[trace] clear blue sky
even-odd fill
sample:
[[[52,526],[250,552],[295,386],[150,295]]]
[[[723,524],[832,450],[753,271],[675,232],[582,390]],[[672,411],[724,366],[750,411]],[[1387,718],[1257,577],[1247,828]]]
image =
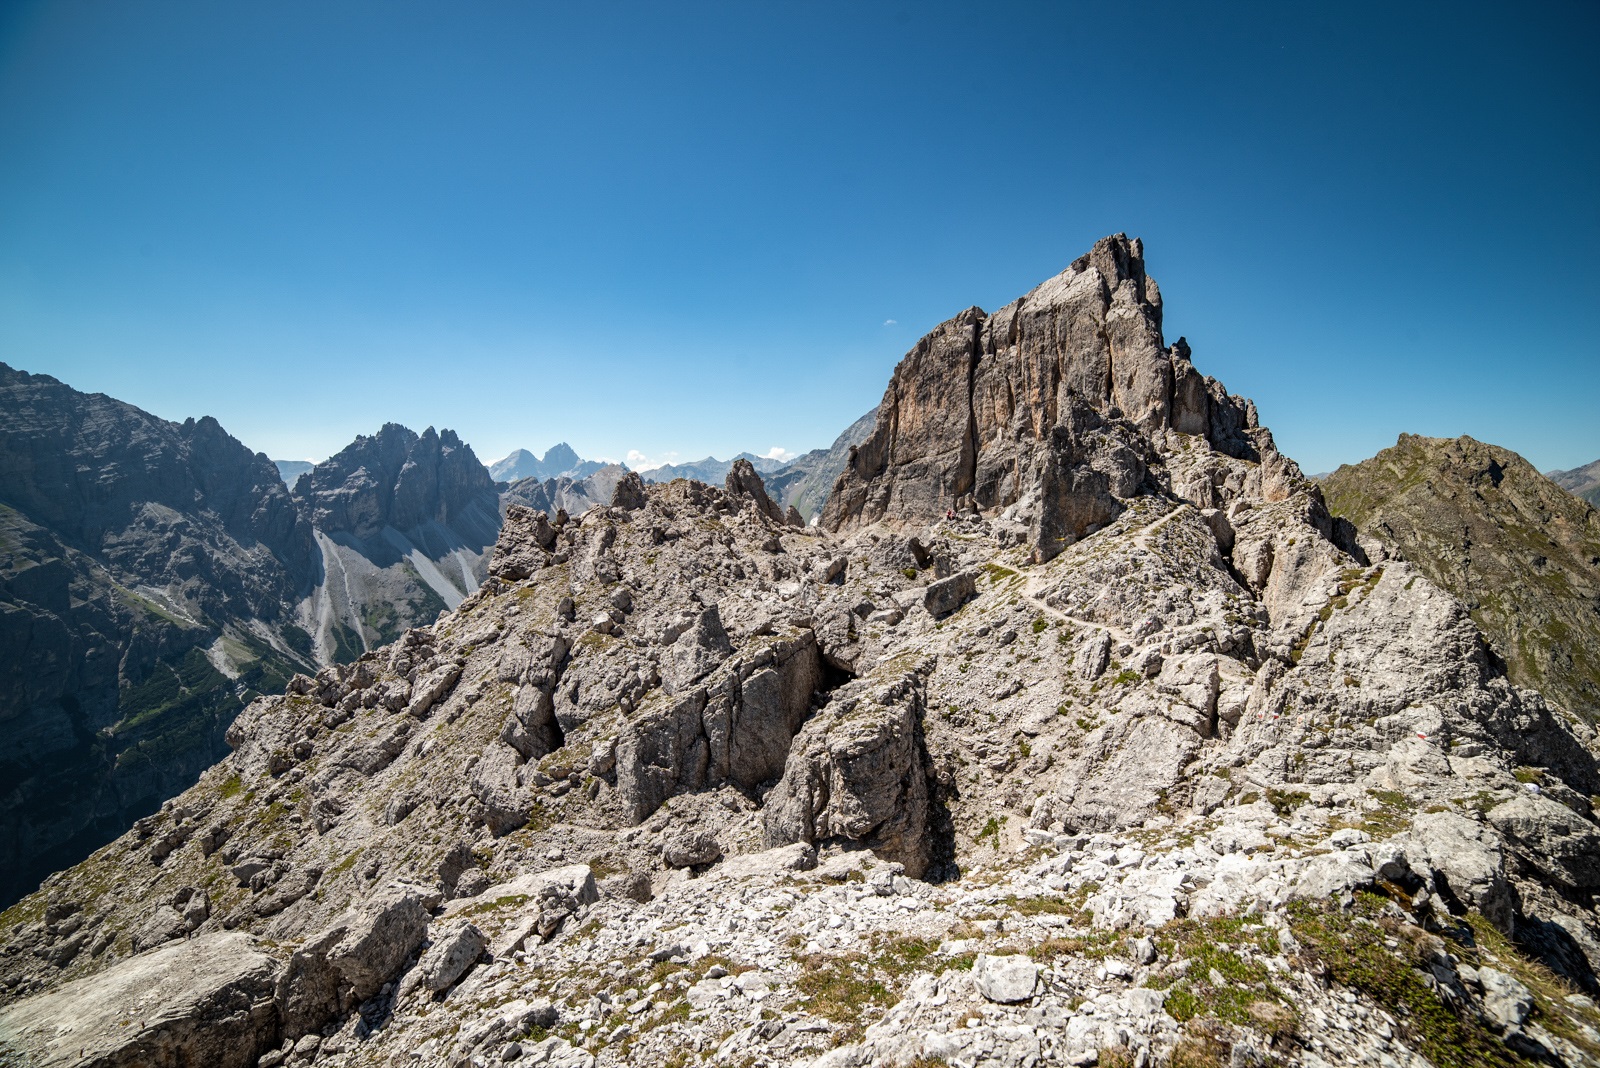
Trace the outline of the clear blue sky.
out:
[[[1600,63],[1600,6],[1586,0],[1528,5],[821,3],[160,3],[63,0],[0,6],[0,359],[177,418],[211,413],[246,444],[280,458],[320,458],[387,421],[456,428],[485,459],[566,439],[585,456],[666,458],[821,446],[880,397],[894,364],[925,330],[973,303],[992,310],[1058,271],[1107,232],[1140,235],[1166,299],[1168,338],[1189,337],[1198,367],[1256,401],[1283,448],[1312,472],[1371,455],[1402,431],[1475,436],[1519,450],[1542,469],[1600,458]]]

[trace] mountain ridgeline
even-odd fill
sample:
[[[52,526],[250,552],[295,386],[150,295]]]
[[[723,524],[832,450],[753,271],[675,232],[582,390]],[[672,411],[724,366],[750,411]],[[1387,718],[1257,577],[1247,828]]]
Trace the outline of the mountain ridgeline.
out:
[[[239,710],[260,693],[279,692],[293,673],[351,661],[456,606],[478,589],[506,507],[517,504],[576,515],[609,501],[626,468],[583,459],[563,443],[537,458],[520,450],[488,470],[454,432],[386,425],[322,462],[272,461],[250,451],[209,417],[176,425],[124,403],[0,364],[0,679],[0,723],[14,740],[0,766],[15,788],[0,797],[0,904],[9,903],[51,871],[73,863],[178,792],[227,751],[222,736]]]
[[[251,703],[227,733],[232,752],[186,792],[0,915],[0,1059],[45,1064],[444,1068],[514,1062],[565,1068],[667,1068],[715,1064],[1080,1066],[1587,1065],[1600,1062],[1600,771],[1594,727],[1512,679],[1457,596],[1327,507],[1321,488],[1278,452],[1251,403],[1197,372],[1183,341],[1168,346],[1140,243],[1114,234],[1039,288],[993,314],[971,308],[932,330],[902,361],[813,526],[779,507],[748,460],[734,461],[722,486],[621,473],[607,503],[578,515],[509,503],[479,586],[453,609],[350,664],[327,666]],[[1507,492],[1509,504],[1556,523],[1558,504]],[[1488,482],[1511,485],[1513,465],[1494,457]]]
[[[420,434],[391,425],[302,474],[292,492],[268,458],[251,452],[210,418],[174,424],[102,395],[80,393],[56,380],[0,365],[0,724],[12,740],[0,764],[10,788],[0,799],[0,901],[12,901],[48,873],[83,856],[184,788],[227,751],[222,737],[240,709],[260,693],[280,692],[292,674],[350,658],[436,616],[474,590],[499,528],[497,487],[453,432]]]
[[[1538,689],[1552,703],[1600,727],[1600,512],[1543,476],[1516,453],[1466,437],[1439,439],[1406,434],[1392,447],[1359,464],[1342,466],[1322,481],[1329,510],[1353,522],[1373,543],[1396,551],[1465,603],[1517,683]]]
[[[1564,471],[1558,470],[1547,473],[1547,477],[1570,493],[1600,509],[1600,459],[1578,468]]]

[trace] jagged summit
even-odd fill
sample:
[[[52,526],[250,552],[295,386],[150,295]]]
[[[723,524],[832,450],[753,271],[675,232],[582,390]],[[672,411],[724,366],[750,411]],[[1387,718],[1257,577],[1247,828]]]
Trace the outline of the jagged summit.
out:
[[[1115,518],[1125,498],[1162,488],[1208,507],[1224,506],[1245,491],[1273,501],[1285,497],[1299,470],[1277,452],[1269,432],[1259,427],[1254,406],[1196,371],[1183,338],[1169,347],[1163,341],[1161,299],[1157,283],[1146,275],[1141,242],[1119,234],[1103,239],[1063,272],[991,315],[973,307],[941,325],[921,340],[897,367],[881,403],[873,433],[855,450],[823,512],[823,525],[836,531],[880,521],[920,525],[950,509],[991,513],[1019,503],[1031,519],[1030,538],[1042,560]],[[1204,461],[1168,470],[1162,460],[1185,450],[1195,438],[1211,452],[1260,465],[1240,483],[1218,483]]]
[[[297,479],[294,492],[315,528],[328,532],[345,531],[358,538],[372,538],[387,525],[404,531],[432,522],[450,524],[495,495],[495,484],[487,471],[452,429],[437,432],[430,426],[420,435],[399,424],[387,423],[377,434],[357,437],[351,444]]]
[[[228,732],[233,753],[159,813],[0,915],[0,1057],[124,1066],[149,1062],[424,1068],[518,1062],[572,1068],[715,1064],[1080,1066],[1593,1063],[1600,1054],[1600,832],[1594,731],[1510,682],[1459,601],[1402,559],[1368,559],[1239,401],[1183,369],[1182,347],[1160,348],[1158,296],[1132,243],[1117,238],[1001,316],[969,312],[929,336],[897,371],[864,462],[858,452],[831,530],[795,528],[744,460],[717,486],[620,474],[606,503],[577,516],[510,503],[482,585],[432,624],[253,703]],[[1088,365],[1033,337],[1048,322],[1055,337],[1104,335],[1104,392],[1061,390],[1058,374]],[[939,397],[968,398],[966,421],[943,419]],[[958,518],[937,496],[969,479]],[[159,1018],[140,1008],[146,990],[163,992]]]
[[[498,482],[513,482],[530,478],[542,481],[562,477],[577,480],[584,478],[605,466],[602,462],[583,459],[564,441],[548,449],[542,459],[524,449],[517,450],[489,466],[490,475]]]

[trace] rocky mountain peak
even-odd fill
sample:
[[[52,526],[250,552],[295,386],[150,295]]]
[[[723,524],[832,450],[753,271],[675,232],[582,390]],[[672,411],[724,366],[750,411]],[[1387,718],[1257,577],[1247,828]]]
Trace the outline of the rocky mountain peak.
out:
[[[1322,482],[1329,509],[1362,529],[1370,555],[1399,553],[1466,604],[1516,682],[1538,688],[1551,703],[1593,723],[1600,723],[1600,512],[1551,483],[1517,453],[1464,435],[1451,439],[1401,434],[1395,445],[1356,465],[1342,466]]]
[[[1136,243],[1120,238],[994,315],[970,309],[925,337],[896,371],[870,436],[851,455],[822,530],[780,523],[754,464],[733,463],[721,488],[687,478],[656,485],[618,468],[601,502],[578,515],[510,503],[482,584],[434,622],[254,702],[227,733],[233,753],[158,813],[0,916],[0,1059],[137,1064],[158,1048],[180,1063],[446,1068],[513,1062],[575,1068],[679,1068],[690,1061],[852,1068],[874,1064],[1039,1065],[1593,1063],[1600,1054],[1600,834],[1595,731],[1509,681],[1459,601],[1402,558],[1369,558],[1240,400],[1194,372],[1184,345],[1163,345],[1157,292]],[[164,1010],[151,1020],[139,1000],[153,989]]]
[[[375,537],[386,525],[405,532],[429,522],[451,524],[469,510],[494,512],[495,483],[485,468],[452,429],[437,433],[431,426],[420,435],[399,424],[388,423],[375,435],[361,436],[336,455],[316,465],[296,482],[294,493],[311,522],[320,530],[347,533],[363,539]]]
[[[991,315],[974,306],[934,329],[909,352],[894,372],[871,435],[855,450],[824,511],[823,524],[836,532],[877,521],[920,524],[951,509],[992,514],[1015,505],[1032,520],[1031,538],[1041,560],[1108,523],[1142,487],[1162,486],[1209,507],[1224,506],[1246,491],[1279,501],[1302,479],[1297,468],[1279,454],[1250,402],[1228,394],[1219,382],[1196,372],[1184,339],[1169,347],[1163,341],[1160,288],[1145,273],[1142,243],[1120,234],[1103,239],[1061,273]],[[1215,454],[1260,463],[1251,487],[1214,482],[1204,463],[1175,462],[1195,440]]]

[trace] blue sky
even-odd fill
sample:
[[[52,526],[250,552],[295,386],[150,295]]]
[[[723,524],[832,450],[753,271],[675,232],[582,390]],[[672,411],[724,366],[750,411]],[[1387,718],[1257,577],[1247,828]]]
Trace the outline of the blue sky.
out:
[[[176,418],[210,413],[249,445],[280,458],[320,458],[389,420],[457,429],[485,460],[567,439],[584,456],[678,458],[821,446],[879,399],[894,364],[924,331],[973,303],[992,310],[1059,270],[1107,232],[1140,235],[1165,298],[1168,340],[1187,335],[1198,367],[1255,400],[1283,449],[1313,472],[1370,455],[1402,431],[1479,437],[1518,450],[1543,469],[1599,458],[1600,193],[1600,8],[1592,3],[1416,5],[914,4],[164,3],[64,1],[0,7],[0,360]]]

